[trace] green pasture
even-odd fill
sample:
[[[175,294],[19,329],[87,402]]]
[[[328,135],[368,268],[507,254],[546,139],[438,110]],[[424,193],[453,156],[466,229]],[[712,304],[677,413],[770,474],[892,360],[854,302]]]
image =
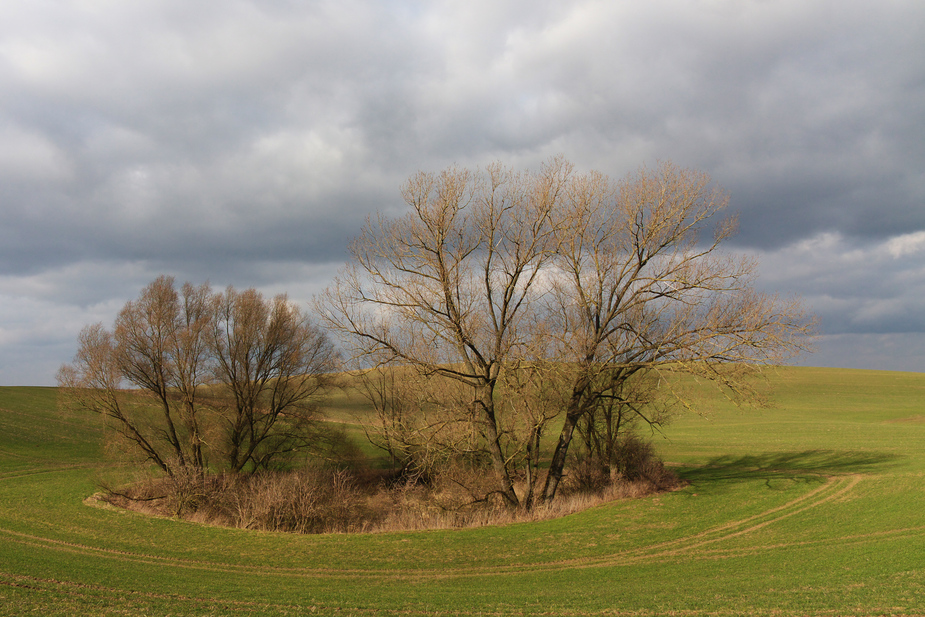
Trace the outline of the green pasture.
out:
[[[53,388],[0,388],[0,615],[850,615],[925,615],[925,374],[786,367],[773,373],[774,406],[761,409],[738,409],[713,398],[702,401],[703,416],[683,415],[654,439],[664,458],[690,482],[683,490],[642,499],[617,502],[553,521],[469,530],[363,535],[298,536],[217,528],[84,505],[101,479],[128,475],[103,456],[101,434],[92,419],[58,413]],[[333,403],[342,420],[349,421],[349,396]]]

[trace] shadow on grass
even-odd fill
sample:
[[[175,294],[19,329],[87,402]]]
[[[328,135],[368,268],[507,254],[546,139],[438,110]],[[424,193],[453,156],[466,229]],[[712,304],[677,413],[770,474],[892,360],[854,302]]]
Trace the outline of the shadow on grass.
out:
[[[730,456],[722,456],[711,459],[704,465],[696,467],[682,467],[674,469],[678,476],[694,485],[725,481],[748,480],[769,480],[807,476],[824,476],[854,473],[870,473],[895,463],[904,457],[892,453],[825,450],[808,450],[799,452],[777,452],[736,457]]]

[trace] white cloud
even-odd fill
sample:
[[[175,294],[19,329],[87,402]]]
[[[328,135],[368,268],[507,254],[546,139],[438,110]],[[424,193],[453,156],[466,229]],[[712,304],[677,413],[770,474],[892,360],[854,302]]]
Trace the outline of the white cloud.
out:
[[[896,259],[917,253],[925,249],[925,230],[912,233],[906,234],[892,238],[886,243],[886,249]]]
[[[15,288],[5,276],[0,282],[0,376],[0,385],[54,385],[54,375],[60,365],[70,360],[76,350],[77,335],[84,326],[102,321],[110,325],[122,303],[111,299],[93,305],[81,306],[52,299],[42,299]],[[47,287],[49,282],[23,281],[31,284],[33,288]],[[58,296],[62,290],[56,290],[49,295]]]
[[[330,283],[343,263],[268,262],[254,261],[228,279],[207,281],[196,272],[164,272],[152,264],[119,262],[115,263],[95,262],[70,264],[66,267],[28,276],[0,276],[0,385],[54,385],[54,375],[60,365],[69,361],[76,351],[78,333],[85,326],[100,322],[111,328],[119,310],[160,274],[174,275],[178,285],[188,281],[197,284],[209,281],[217,292],[231,284],[239,289],[254,287],[268,297],[284,293],[305,312],[310,313],[310,300]]]

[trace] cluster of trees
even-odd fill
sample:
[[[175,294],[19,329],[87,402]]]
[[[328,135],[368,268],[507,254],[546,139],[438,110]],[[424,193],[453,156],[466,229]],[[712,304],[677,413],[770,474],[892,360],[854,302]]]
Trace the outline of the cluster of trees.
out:
[[[352,245],[352,259],[313,306],[322,323],[343,341],[343,351],[379,416],[371,436],[407,474],[428,474],[449,462],[488,470],[493,483],[479,498],[496,495],[509,507],[531,508],[554,499],[571,455],[578,451],[606,471],[617,461],[622,438],[633,422],[658,423],[670,406],[685,402],[678,374],[713,384],[734,399],[754,397],[750,378],[765,365],[779,363],[803,349],[812,325],[799,303],[754,290],[755,263],[720,249],[735,230],[735,219],[722,216],[728,197],[703,174],[664,163],[617,180],[596,172],[581,174],[560,157],[535,172],[516,172],[497,163],[480,172],[456,167],[412,176],[401,189],[410,212],[402,218],[372,217]],[[327,337],[282,296],[269,302],[254,291],[214,293],[206,286],[175,289],[172,279],[161,277],[122,310],[111,333],[98,324],[83,330],[75,363],[62,368],[59,379],[83,405],[104,414],[124,437],[169,474],[178,466],[204,467],[211,461],[232,470],[263,468],[287,452],[310,447],[315,428],[313,403],[328,384],[338,357]],[[121,395],[125,382],[149,394],[157,404],[142,410]]]
[[[58,380],[72,404],[101,414],[123,441],[170,476],[203,472],[209,467],[237,472],[265,469],[300,451],[318,448],[317,398],[328,388],[337,365],[337,354],[327,335],[283,295],[268,300],[254,290],[213,292],[207,284],[197,286],[187,283],[178,290],[173,279],[162,275],[143,290],[138,299],[127,303],[119,313],[112,331],[97,323],[81,330],[75,361],[59,369]]]
[[[368,375],[369,390],[382,418],[380,439],[407,467],[424,466],[449,451],[489,465],[496,480],[493,491],[512,507],[530,507],[555,498],[576,431],[602,466],[610,465],[621,431],[633,418],[656,423],[664,406],[685,399],[672,389],[677,373],[712,382],[732,398],[751,397],[749,377],[763,365],[779,363],[801,350],[812,325],[797,301],[757,292],[753,286],[756,263],[719,249],[736,228],[735,219],[720,217],[728,198],[705,175],[665,163],[616,181],[598,172],[580,174],[563,158],[555,158],[535,173],[518,173],[499,164],[480,172],[459,168],[412,176],[401,191],[411,211],[401,219],[371,218],[352,246],[352,261],[315,305],[327,326],[350,342],[351,357]],[[547,470],[541,471],[541,439],[552,426],[559,432]],[[399,384],[384,369],[400,368],[413,385]]]

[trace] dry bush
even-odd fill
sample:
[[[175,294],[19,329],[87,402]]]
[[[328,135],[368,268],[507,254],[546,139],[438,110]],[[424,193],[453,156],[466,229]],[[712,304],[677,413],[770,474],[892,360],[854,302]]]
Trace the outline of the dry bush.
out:
[[[574,458],[570,475],[566,476],[562,489],[565,494],[602,493],[619,486],[649,486],[648,492],[669,490],[678,486],[680,481],[670,470],[666,469],[656,454],[653,445],[628,431],[615,441],[611,460],[602,460],[599,456],[582,453]]]
[[[174,474],[165,476],[154,476],[150,469],[139,472],[134,481],[125,487],[116,488],[101,480],[102,499],[106,502],[119,507],[150,514],[169,516],[180,518],[195,512],[207,498],[211,489],[209,485],[214,480],[195,467],[176,465]]]
[[[249,476],[236,476],[227,489],[216,495],[218,499],[212,509],[218,513],[226,513],[236,527],[274,531],[281,531],[301,533],[319,533],[351,530],[359,504],[355,484],[345,471],[315,470],[311,469],[292,472],[266,472]]]
[[[345,532],[357,530],[366,516],[362,509],[362,497],[352,476],[344,471],[314,468],[284,472],[265,471],[261,473],[175,476],[138,482],[123,490],[106,489],[106,501],[114,505],[138,511],[181,518],[203,523],[259,530],[305,533]]]
[[[490,490],[496,485],[488,468],[458,464],[446,467],[428,484],[383,485],[368,495],[366,502],[368,516],[374,513],[363,525],[364,531],[375,532],[476,527],[553,519],[571,514],[618,499],[637,498],[682,487],[682,482],[657,459],[650,444],[636,438],[628,441],[624,449],[633,471],[630,478],[619,473],[597,478],[593,484],[583,479],[580,470],[568,479],[560,496],[553,501],[530,508],[508,508],[502,496]],[[524,494],[528,488],[526,480],[516,486],[519,494]]]
[[[540,504],[531,509],[512,509],[505,506],[501,498],[470,502],[457,501],[454,505],[448,501],[446,493],[438,493],[431,487],[394,488],[379,491],[367,499],[368,511],[378,512],[379,516],[366,522],[362,530],[370,532],[388,532],[414,530],[466,528],[556,519],[619,499],[638,498],[682,487],[682,482],[668,470],[661,467],[662,473],[653,473],[650,477],[633,480],[618,477],[605,486],[594,491],[566,490],[554,501]]]
[[[367,531],[391,531],[472,527],[494,524],[499,516],[505,516],[510,511],[502,495],[493,490],[497,483],[489,471],[483,466],[453,460],[443,465],[431,475],[427,483],[413,482],[378,486],[368,501],[370,513],[377,512],[366,524]]]
[[[298,533],[377,532],[478,527],[558,518],[618,499],[637,498],[682,486],[680,481],[655,457],[650,445],[635,439],[624,447],[631,474],[614,473],[604,478],[599,467],[586,462],[573,468],[556,500],[529,508],[508,508],[503,496],[492,490],[495,485],[488,468],[458,462],[446,465],[426,483],[397,481],[386,472],[366,471],[361,473],[317,467],[291,471],[265,471],[254,474],[181,475],[141,481],[122,491],[108,489],[105,500],[116,506],[208,524],[249,529]],[[527,491],[526,481],[517,485],[518,492]]]

